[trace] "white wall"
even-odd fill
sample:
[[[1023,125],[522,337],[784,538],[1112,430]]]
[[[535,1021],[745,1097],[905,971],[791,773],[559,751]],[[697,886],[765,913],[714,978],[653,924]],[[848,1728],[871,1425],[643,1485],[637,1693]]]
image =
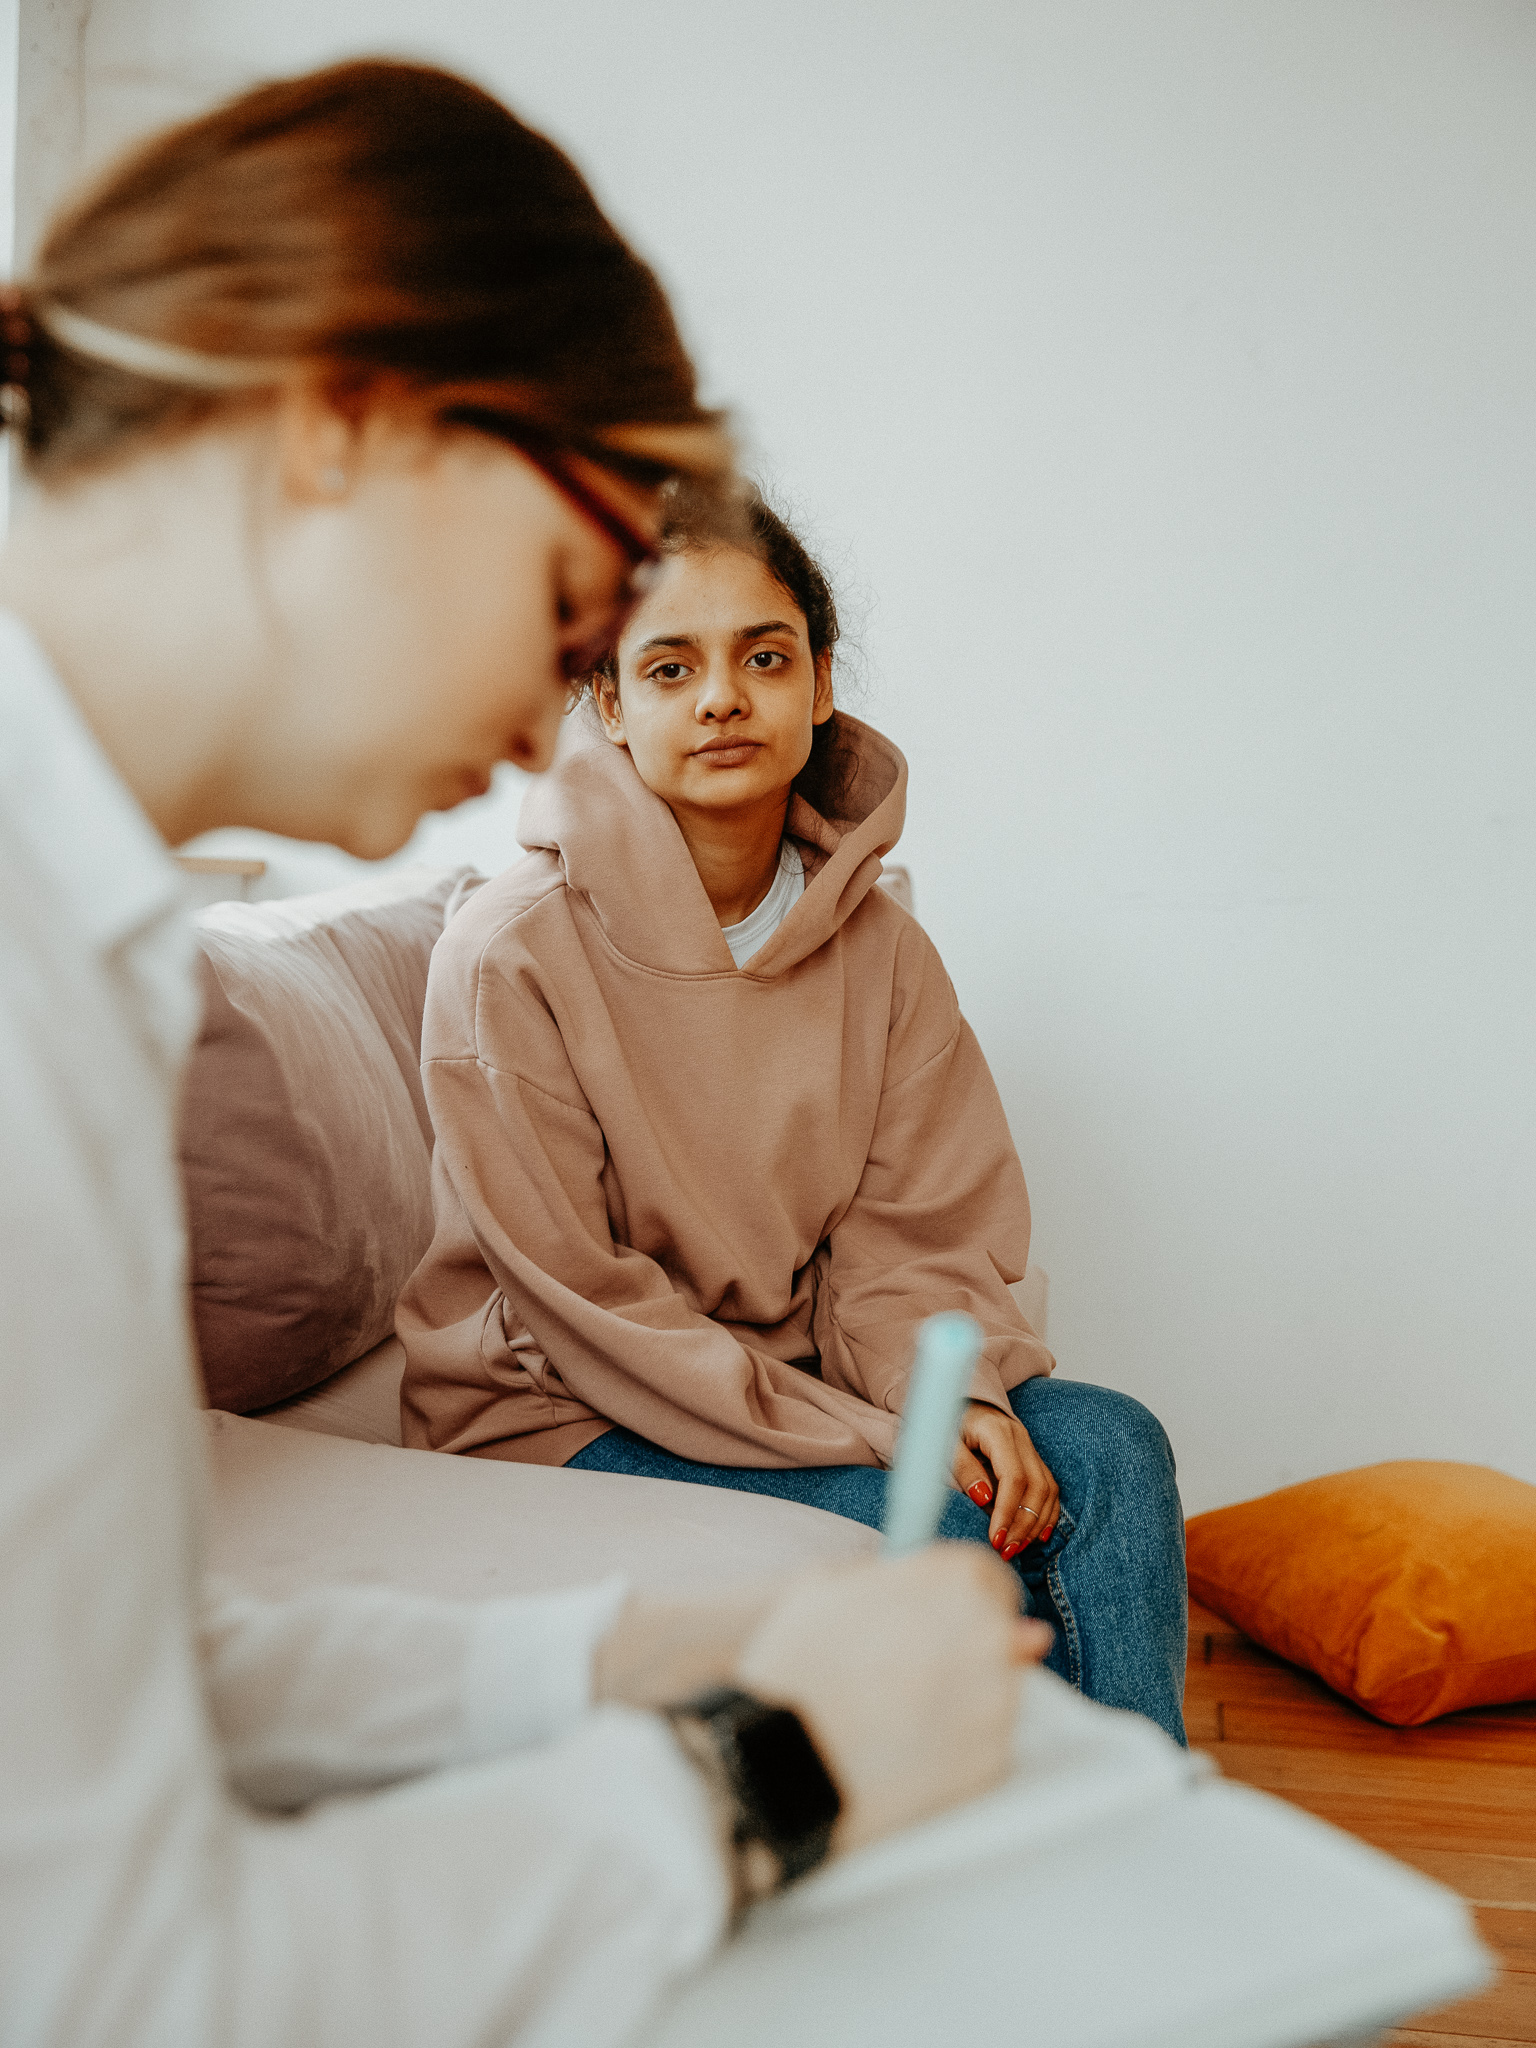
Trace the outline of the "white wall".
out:
[[[360,50],[429,53],[473,72],[571,147],[672,287],[714,393],[738,402],[769,474],[807,514],[862,611],[869,713],[908,749],[914,769],[909,859],[920,901],[998,1076],[1030,1177],[1062,1368],[1143,1395],[1170,1425],[1193,1509],[1343,1465],[1405,1455],[1481,1459],[1536,1480],[1532,1290],[1536,597],[1536,10],[1521,0],[1304,0],[1275,9],[1211,0],[722,6],[719,0],[373,0],[366,11],[331,0],[96,0],[87,35],[86,151],[257,75]]]

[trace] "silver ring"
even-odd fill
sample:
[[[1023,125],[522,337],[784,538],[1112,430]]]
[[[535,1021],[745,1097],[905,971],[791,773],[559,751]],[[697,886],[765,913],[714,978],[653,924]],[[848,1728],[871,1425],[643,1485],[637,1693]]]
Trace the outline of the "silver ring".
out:
[[[1021,1511],[1032,1518],[1038,1518],[1038,1511],[1030,1510],[1024,1507]]]

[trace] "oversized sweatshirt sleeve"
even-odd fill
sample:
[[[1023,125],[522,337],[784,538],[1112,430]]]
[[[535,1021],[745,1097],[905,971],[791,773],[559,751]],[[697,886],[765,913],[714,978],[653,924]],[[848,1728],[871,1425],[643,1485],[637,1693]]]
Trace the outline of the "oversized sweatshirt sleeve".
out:
[[[626,1598],[626,1582],[618,1577],[584,1590],[474,1602],[438,1599],[381,1586],[322,1586],[286,1602],[262,1600],[227,1582],[208,1583],[200,1635],[203,1676],[230,1783],[254,1805],[294,1809],[326,1794],[370,1789],[434,1769],[476,1762],[544,1742],[565,1733],[591,1708],[592,1654]]]
[[[904,939],[877,1121],[856,1196],[831,1230],[816,1321],[824,1378],[896,1413],[903,1404],[916,1323],[941,1310],[965,1310],[981,1324],[986,1340],[971,1396],[1007,1410],[1007,1389],[1053,1370],[1053,1357],[1030,1329],[1008,1288],[1026,1271],[1031,1216],[1024,1176],[992,1075],[933,945],[914,923]]]
[[[397,1323],[411,1361],[404,1402],[408,1439],[450,1451],[473,1450],[529,1426],[529,1409],[543,1407],[553,1428],[575,1402],[686,1457],[729,1464],[787,1467],[889,1460],[896,1431],[890,1414],[849,1386],[832,1384],[738,1338],[730,1328],[693,1308],[659,1261],[616,1240],[610,1227],[604,1133],[571,1070],[561,1028],[542,995],[536,964],[503,941],[493,963],[458,963],[429,988],[424,1082],[434,1125],[435,1245],[401,1300]],[[517,1070],[494,1063],[477,1037],[475,1019],[488,1009],[497,1017],[496,1045],[516,1048]]]

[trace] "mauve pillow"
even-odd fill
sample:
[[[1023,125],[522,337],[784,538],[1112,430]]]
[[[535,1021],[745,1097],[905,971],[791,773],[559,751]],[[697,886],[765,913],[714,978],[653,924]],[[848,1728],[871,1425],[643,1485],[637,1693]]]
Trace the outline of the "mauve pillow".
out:
[[[192,1309],[210,1406],[242,1412],[263,1408],[313,1386],[372,1348],[392,1331],[396,1297],[431,1239],[430,1128],[419,1072],[421,1022],[429,960],[451,898],[471,880],[470,871],[404,868],[320,894],[258,904],[218,903],[197,916],[206,1010],[182,1098],[181,1159],[189,1229]]]

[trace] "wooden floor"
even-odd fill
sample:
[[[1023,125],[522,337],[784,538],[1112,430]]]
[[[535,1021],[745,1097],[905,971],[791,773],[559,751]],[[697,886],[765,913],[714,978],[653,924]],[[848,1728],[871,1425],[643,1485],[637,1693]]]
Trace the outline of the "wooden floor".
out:
[[[1185,1713],[1190,1740],[1215,1760],[1224,1775],[1277,1795],[1385,1850],[1462,1893],[1473,1904],[1480,1933],[1503,1965],[1497,1985],[1476,1999],[1417,2017],[1385,2038],[1400,2048],[1492,2048],[1492,2044],[1536,2044],[1536,1704],[1466,1712],[1411,1731],[1387,1728],[1346,1703],[1305,1673],[1267,1654],[1208,1611],[1192,1605]]]

